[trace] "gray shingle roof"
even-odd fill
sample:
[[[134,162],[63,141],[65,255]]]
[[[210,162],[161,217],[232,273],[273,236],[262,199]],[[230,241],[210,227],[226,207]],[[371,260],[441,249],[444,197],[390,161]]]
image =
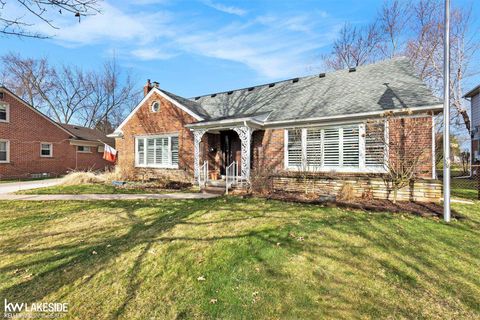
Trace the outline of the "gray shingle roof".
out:
[[[115,139],[107,137],[105,134],[98,130],[80,126],[76,125],[59,123],[58,124],[71,133],[80,140],[93,141],[100,141],[105,143],[111,146],[115,146]]]
[[[209,115],[202,106],[194,101],[181,97],[170,92],[162,89],[159,91],[161,91],[172,99],[176,101],[190,110],[194,113],[200,116],[205,119],[209,119],[210,117]]]
[[[168,95],[175,99],[182,99],[180,102],[208,120],[223,119],[240,115],[271,112],[268,121],[292,120],[325,117],[417,107],[426,107],[440,104],[441,102],[416,75],[414,69],[406,58],[402,57],[358,67],[355,72],[344,70],[327,73],[324,78],[317,75],[298,78],[298,81],[288,80],[275,83],[273,86],[268,84],[254,87],[207,95],[190,99],[185,99],[164,91]]]

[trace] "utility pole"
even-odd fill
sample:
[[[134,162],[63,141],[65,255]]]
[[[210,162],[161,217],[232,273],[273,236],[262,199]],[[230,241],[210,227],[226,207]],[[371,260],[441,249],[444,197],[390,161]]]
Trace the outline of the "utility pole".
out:
[[[449,223],[451,214],[450,209],[450,132],[450,89],[450,47],[449,49],[450,41],[449,37],[450,35],[450,0],[445,0],[444,46],[444,111],[443,109],[444,117],[444,124],[443,143],[444,157],[443,180],[444,204],[444,221]]]

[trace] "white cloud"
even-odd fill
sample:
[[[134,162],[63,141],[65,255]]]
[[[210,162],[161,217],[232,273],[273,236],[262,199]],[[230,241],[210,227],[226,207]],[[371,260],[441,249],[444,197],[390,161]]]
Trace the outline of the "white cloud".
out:
[[[102,8],[102,13],[92,16],[84,17],[80,23],[71,19],[60,19],[58,24],[60,29],[52,31],[48,26],[42,26],[44,33],[54,35],[56,40],[71,45],[86,45],[108,41],[130,41],[134,44],[145,44],[151,42],[160,36],[165,35],[160,26],[170,20],[167,14],[163,12],[153,13],[141,13],[128,14],[105,2]]]
[[[159,48],[145,47],[147,48],[141,48],[134,50],[131,51],[131,54],[136,57],[142,60],[167,60],[177,55],[177,54],[164,51],[163,49]]]
[[[239,16],[244,16],[247,12],[247,11],[241,8],[232,6],[225,5],[221,3],[214,2],[211,0],[205,0],[203,3],[208,6],[216,10],[226,13]]]
[[[267,15],[232,23],[218,27],[218,23],[214,24],[204,18],[186,19],[179,14],[160,10],[155,12],[127,12],[113,6],[108,3],[104,3],[102,14],[86,17],[80,24],[73,22],[69,19],[62,22],[54,40],[66,46],[81,46],[101,43],[117,49],[120,56],[144,60],[166,60],[180,54],[197,55],[241,63],[256,71],[260,77],[266,79],[295,76],[305,72],[307,64],[310,64],[319,49],[331,43],[337,31],[337,23],[324,12],[311,12],[294,15],[287,13],[280,15]]]

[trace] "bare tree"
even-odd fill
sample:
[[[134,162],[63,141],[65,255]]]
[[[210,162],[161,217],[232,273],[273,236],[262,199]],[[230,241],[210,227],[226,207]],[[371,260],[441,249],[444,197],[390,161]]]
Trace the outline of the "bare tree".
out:
[[[378,20],[383,38],[384,44],[380,46],[384,57],[394,58],[398,53],[401,53],[402,48],[401,39],[405,26],[409,20],[410,14],[407,4],[401,2],[397,0],[386,0],[383,5],[378,15],[379,15]]]
[[[38,38],[48,38],[48,36],[33,30],[35,20],[47,25],[54,29],[59,29],[55,26],[53,15],[58,14],[62,15],[63,13],[70,14],[74,17],[78,18],[79,23],[82,16],[93,15],[99,13],[99,2],[102,0],[20,0],[12,1],[0,0],[0,33],[9,36],[14,36]],[[8,9],[16,13],[12,14],[8,14]]]
[[[421,0],[404,3],[397,0],[389,0],[384,2],[383,6],[379,12],[374,24],[363,28],[346,25],[340,32],[338,38],[334,43],[331,55],[324,58],[325,66],[335,69],[357,66],[398,55],[405,55],[409,58],[417,73],[436,94],[440,96],[443,90],[443,32],[444,26],[443,1],[437,0]],[[463,127],[470,133],[471,126],[467,108],[464,104],[463,96],[465,80],[480,73],[478,56],[480,45],[478,30],[471,30],[472,22],[472,11],[470,7],[456,7],[451,10],[451,65],[450,86],[453,123],[459,128]],[[374,41],[364,41],[370,38]],[[365,33],[371,36],[366,38]],[[361,32],[358,30],[370,30]]]
[[[22,98],[55,120],[62,123],[74,123],[108,132],[117,125],[138,99],[138,94],[134,90],[134,86],[129,72],[123,72],[117,65],[115,59],[105,63],[101,70],[88,72],[74,66],[68,66],[54,67],[49,64],[46,58],[37,59],[24,59],[13,53],[5,55],[1,59],[4,71],[2,75],[4,84]]]
[[[422,174],[423,166],[427,163],[430,156],[428,151],[421,147],[417,140],[419,136],[423,136],[425,132],[431,132],[431,123],[423,121],[419,122],[417,118],[399,117],[395,117],[391,114],[385,113],[383,120],[371,120],[366,123],[366,139],[368,144],[377,151],[369,150],[370,157],[377,155],[384,158],[386,172],[383,177],[388,190],[393,193],[392,203],[396,203],[398,196],[398,191],[414,183]],[[389,130],[385,133],[385,122],[387,122]],[[378,162],[382,161],[379,157]]]
[[[406,53],[420,76],[429,86],[435,92],[440,95],[443,87],[443,25],[442,6],[438,1],[428,0],[423,0],[413,6],[414,14],[411,25],[414,36],[407,41]],[[463,86],[466,79],[480,73],[476,71],[470,71],[479,65],[471,65],[475,63],[475,58],[480,48],[480,43],[478,39],[478,35],[474,30],[470,30],[472,20],[470,8],[454,8],[451,12],[451,26],[450,35],[451,47],[450,102],[454,109],[452,113],[454,122],[458,127],[463,126],[470,133],[471,126],[467,108],[464,104],[463,96],[464,92]]]
[[[359,66],[368,63],[375,61],[379,52],[382,39],[381,39],[377,23],[373,23],[365,27],[356,27],[346,23],[340,31],[339,38],[334,42],[333,47],[332,54],[323,58],[325,63],[329,68],[336,70]]]
[[[123,74],[122,70],[118,67],[115,58],[104,63],[102,73],[91,73],[88,84],[91,88],[91,93],[87,98],[84,108],[79,112],[79,120],[82,121],[84,126],[91,127],[95,127],[104,132],[111,132],[112,128],[116,127],[124,116],[125,111],[131,111],[128,107],[133,105],[139,100],[140,92],[135,92],[135,86],[132,80],[130,73]]]

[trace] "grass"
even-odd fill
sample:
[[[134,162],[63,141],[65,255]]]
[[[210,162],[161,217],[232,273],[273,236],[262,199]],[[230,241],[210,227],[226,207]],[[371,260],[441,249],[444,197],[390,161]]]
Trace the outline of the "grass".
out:
[[[451,178],[451,194],[453,197],[474,200],[478,200],[478,192],[477,181],[470,179],[465,179]]]
[[[68,186],[61,185],[25,190],[19,191],[15,193],[20,194],[140,194],[155,193],[186,192],[191,191],[194,189],[180,190],[170,190],[151,188],[129,188],[117,187],[112,185],[104,184],[84,184],[80,185],[66,185]]]
[[[447,224],[437,219],[398,214],[376,213],[286,203],[258,199],[219,198],[210,200],[160,201],[48,202],[0,202],[0,300],[24,302],[69,302],[68,318],[87,319],[257,319],[392,318],[471,319],[480,317],[480,279],[478,275],[480,264],[480,202],[470,205],[455,204],[455,209],[467,218]]]

